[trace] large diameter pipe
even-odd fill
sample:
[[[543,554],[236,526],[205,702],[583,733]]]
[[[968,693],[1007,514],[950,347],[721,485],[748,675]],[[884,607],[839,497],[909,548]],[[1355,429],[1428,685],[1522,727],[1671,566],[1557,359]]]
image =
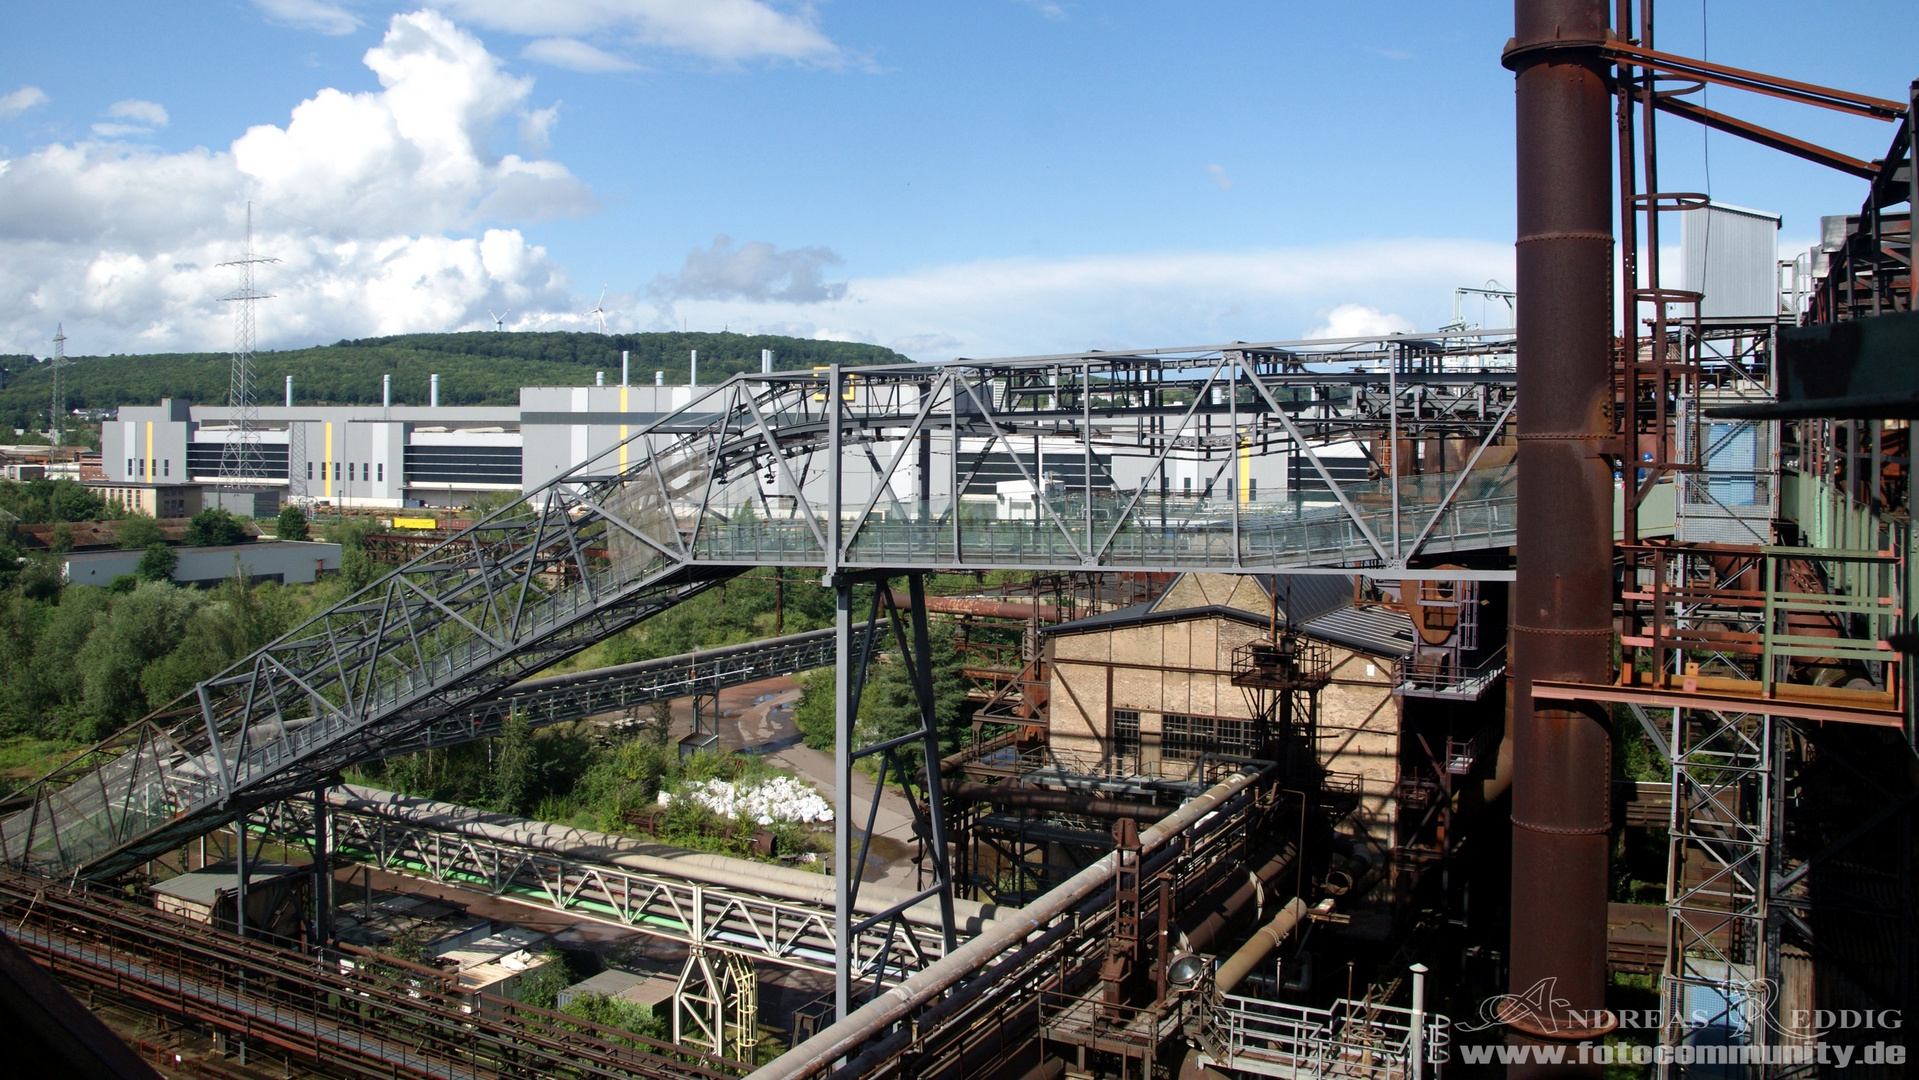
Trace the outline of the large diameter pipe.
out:
[[[1606,0],[1517,0],[1514,37],[1503,59],[1516,74],[1518,395],[1517,552],[1512,647],[1514,759],[1510,993],[1521,995],[1545,985],[1538,1014],[1508,1017],[1509,1039],[1574,1041],[1604,1034],[1575,1018],[1600,1016],[1604,1008],[1609,807],[1609,742],[1606,711],[1595,702],[1568,702],[1535,707],[1530,688],[1538,679],[1601,684],[1610,682],[1613,463],[1606,457],[1610,436],[1612,317],[1612,161],[1610,88],[1600,48],[1609,37]],[[1509,1076],[1542,1075],[1548,1066],[1518,1065]]]
[[[1062,609],[1056,605],[1047,604],[1039,605],[977,597],[951,596],[927,596],[925,609],[931,614],[980,616],[1016,620],[1028,620],[1036,617],[1043,622],[1060,622],[1064,617]],[[911,609],[911,600],[906,594],[893,589],[892,598],[895,606],[903,611]]]
[[[334,809],[374,816],[512,846],[548,852],[558,856],[831,909],[835,901],[833,881],[821,874],[709,853],[695,852],[604,833],[479,811],[473,808],[345,784],[328,789],[328,802]],[[862,885],[856,908],[862,914],[878,914],[911,895],[873,882]],[[1005,909],[972,901],[955,900],[958,930],[973,933],[1000,915]],[[936,927],[942,925],[938,904],[928,899],[905,910],[907,920],[916,925]]]
[[[1027,937],[1044,930],[1053,919],[1077,907],[1113,881],[1119,858],[1111,852],[1025,907],[1004,914],[953,953],[890,988],[834,1024],[749,1075],[749,1080],[784,1080],[816,1074],[835,1061],[853,1054],[864,1042],[1005,953],[1013,952]],[[1212,787],[1139,835],[1142,854],[1152,851],[1194,826],[1266,773],[1241,773]]]
[[[1217,891],[1203,898],[1193,907],[1202,914],[1192,925],[1181,928],[1181,945],[1194,952],[1210,952],[1222,935],[1270,892],[1278,878],[1292,869],[1299,852],[1290,842],[1283,849],[1255,870],[1250,871],[1224,899],[1217,899]]]
[[[1227,995],[1241,983],[1249,973],[1286,940],[1307,916],[1310,910],[1303,899],[1294,896],[1273,919],[1254,933],[1250,940],[1219,966],[1215,976],[1215,995]]]

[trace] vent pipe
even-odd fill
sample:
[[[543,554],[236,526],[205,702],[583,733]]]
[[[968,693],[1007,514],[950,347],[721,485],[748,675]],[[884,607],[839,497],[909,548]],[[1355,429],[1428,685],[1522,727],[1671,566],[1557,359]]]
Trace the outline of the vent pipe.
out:
[[[293,378],[290,374],[285,377],[285,406],[289,408],[293,407]]]
[[[390,408],[392,403],[392,375],[389,373],[383,375],[383,389],[382,394],[383,408]]]
[[[439,399],[440,377],[437,373],[430,375],[429,406],[435,408],[439,407]]]

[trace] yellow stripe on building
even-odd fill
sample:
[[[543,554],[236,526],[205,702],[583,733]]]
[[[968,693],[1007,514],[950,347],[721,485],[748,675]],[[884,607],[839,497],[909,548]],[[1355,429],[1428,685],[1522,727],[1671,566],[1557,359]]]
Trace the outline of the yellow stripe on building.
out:
[[[323,485],[323,497],[332,498],[333,476],[331,464],[334,453],[333,445],[334,427],[333,423],[329,422],[324,425],[324,455],[325,459],[322,463]]]
[[[142,479],[150,484],[154,478],[153,462],[154,456],[154,425],[153,421],[146,421],[145,426],[145,466]]]

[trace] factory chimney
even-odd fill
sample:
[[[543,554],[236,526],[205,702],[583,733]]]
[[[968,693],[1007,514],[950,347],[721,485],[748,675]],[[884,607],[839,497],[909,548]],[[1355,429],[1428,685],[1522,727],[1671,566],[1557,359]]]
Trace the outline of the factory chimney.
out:
[[[1511,615],[1511,666],[1514,755],[1509,993],[1517,998],[1547,988],[1531,1011],[1513,1009],[1504,1016],[1512,1044],[1564,1044],[1602,1037],[1606,1029],[1592,1026],[1604,1013],[1610,813],[1608,713],[1598,702],[1534,700],[1534,681],[1604,684],[1611,681],[1613,464],[1605,455],[1610,437],[1612,310],[1612,122],[1608,68],[1599,51],[1609,38],[1606,0],[1517,0],[1515,33],[1503,61],[1516,74],[1518,395],[1517,568]],[[1577,1075],[1579,1071],[1531,1063],[1509,1068],[1508,1077]]]

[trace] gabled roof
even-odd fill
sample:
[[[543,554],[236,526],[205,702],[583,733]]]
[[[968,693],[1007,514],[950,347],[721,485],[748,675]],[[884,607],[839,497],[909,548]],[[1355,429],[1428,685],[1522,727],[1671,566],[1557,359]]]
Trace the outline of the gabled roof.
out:
[[[1413,653],[1415,637],[1411,620],[1402,610],[1383,606],[1353,607],[1351,578],[1343,575],[1259,575],[1183,574],[1159,599],[1040,629],[1043,635],[1062,635],[1101,632],[1122,627],[1221,618],[1265,628],[1272,620],[1271,598],[1276,591],[1280,599],[1280,622],[1293,624],[1309,636],[1382,657],[1404,657]],[[1255,601],[1246,594],[1245,582],[1253,582],[1264,610],[1255,610]],[[1230,602],[1191,604],[1191,600],[1216,598]]]

